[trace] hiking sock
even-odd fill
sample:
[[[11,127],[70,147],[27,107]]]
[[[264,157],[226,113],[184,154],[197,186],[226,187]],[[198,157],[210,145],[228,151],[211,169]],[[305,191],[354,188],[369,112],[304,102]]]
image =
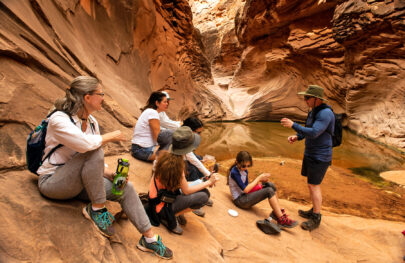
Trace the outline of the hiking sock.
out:
[[[157,242],[158,238],[157,239],[157,235],[153,235],[153,237],[149,238],[145,236],[145,240],[148,244],[149,243]]]
[[[101,208],[95,208],[92,204],[91,208],[93,211],[97,211],[105,208],[105,206],[104,206]]]

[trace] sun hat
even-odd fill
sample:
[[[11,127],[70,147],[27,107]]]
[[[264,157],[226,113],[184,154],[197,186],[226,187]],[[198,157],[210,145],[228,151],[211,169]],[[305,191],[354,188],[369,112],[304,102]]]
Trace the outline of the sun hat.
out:
[[[298,92],[297,94],[299,95],[303,95],[308,96],[319,98],[319,99],[327,101],[327,99],[323,97],[324,93],[324,89],[321,87],[317,85],[309,85],[306,91],[302,92]]]
[[[161,91],[161,93],[165,94],[168,101],[169,100],[173,100],[174,99],[169,96],[168,92],[165,91]]]
[[[178,128],[173,132],[172,139],[172,143],[169,148],[169,152],[170,152],[176,155],[182,155],[186,154],[190,152],[198,147],[201,141],[201,137],[197,134],[193,132],[190,127],[185,126],[183,126]]]

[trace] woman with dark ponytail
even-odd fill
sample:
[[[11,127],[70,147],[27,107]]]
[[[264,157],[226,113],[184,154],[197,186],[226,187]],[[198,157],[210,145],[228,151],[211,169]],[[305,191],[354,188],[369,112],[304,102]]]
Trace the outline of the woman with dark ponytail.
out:
[[[149,98],[146,105],[142,108],[142,112],[134,128],[131,152],[134,158],[145,161],[151,161],[155,160],[157,151],[168,148],[171,142],[171,136],[174,131],[168,130],[161,130],[159,113],[166,111],[168,107],[168,102],[166,94],[159,92],[153,92]],[[158,137],[166,138],[165,142],[158,142]]]
[[[54,106],[55,110],[49,115],[44,156],[47,156],[37,172],[40,177],[38,181],[39,191],[45,196],[52,199],[63,200],[74,198],[90,201],[83,209],[83,215],[90,220],[99,232],[108,237],[114,234],[113,224],[115,219],[105,207],[106,199],[119,202],[130,220],[142,235],[137,248],[145,251],[150,251],[163,258],[172,258],[172,252],[162,244],[160,237],[153,234],[150,223],[142,204],[132,184],[128,183],[124,189],[124,194],[120,197],[111,193],[113,173],[104,171],[104,153],[101,146],[109,142],[125,141],[122,131],[118,130],[101,135],[98,123],[91,113],[101,110],[104,95],[102,87],[97,79],[87,76],[81,76],[74,79],[71,83],[64,98],[57,100]]]

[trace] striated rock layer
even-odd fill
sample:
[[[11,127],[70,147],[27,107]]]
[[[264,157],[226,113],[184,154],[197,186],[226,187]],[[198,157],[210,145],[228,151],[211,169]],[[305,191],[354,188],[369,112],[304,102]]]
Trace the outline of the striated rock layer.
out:
[[[11,168],[24,165],[25,139],[31,129],[36,126],[49,110],[55,99],[64,95],[64,91],[73,77],[84,74],[94,76],[101,80],[106,94],[104,108],[109,114],[102,113],[96,114],[103,132],[119,128],[125,131],[129,139],[140,110],[153,90],[169,89],[175,101],[171,106],[172,116],[183,117],[197,111],[203,118],[214,119],[222,118],[226,114],[217,98],[200,83],[211,80],[211,70],[203,52],[198,33],[192,25],[192,13],[187,1],[131,0],[108,1],[80,0],[46,1],[24,0],[22,1],[0,1],[0,8],[0,158],[0,168]],[[111,153],[128,148],[128,145],[117,145],[106,149]]]
[[[336,112],[345,114],[348,127],[361,134],[405,150],[405,121],[404,117],[405,89],[405,49],[404,45],[405,27],[405,1],[361,0],[337,1],[330,0],[278,1],[247,0],[243,1],[217,0],[217,1],[190,0],[194,16],[194,24],[202,31],[203,41],[206,45],[207,57],[211,62],[214,85],[208,85],[209,89],[223,99],[224,106],[234,114],[233,118],[255,120],[277,120],[284,115],[297,120],[304,120],[307,110],[306,105],[296,93],[305,89],[308,84],[314,83],[323,86],[330,103]]]

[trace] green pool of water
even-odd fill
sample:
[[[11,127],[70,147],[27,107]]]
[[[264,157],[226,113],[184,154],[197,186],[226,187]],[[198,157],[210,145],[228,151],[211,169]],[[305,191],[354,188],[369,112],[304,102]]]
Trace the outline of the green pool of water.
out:
[[[196,152],[201,155],[208,154],[215,156],[218,161],[229,159],[234,159],[237,153],[242,150],[247,150],[255,157],[280,157],[298,159],[302,159],[304,150],[304,141],[297,142],[291,145],[287,141],[287,136],[295,134],[292,129],[284,128],[279,123],[271,122],[237,122],[233,123],[209,123],[204,126],[205,128],[201,135],[202,139],[201,145]],[[405,169],[405,155],[344,130],[343,133],[343,141],[342,145],[333,149],[333,157],[332,164],[338,166],[349,169],[358,174],[367,176],[369,171],[373,171],[377,173],[388,170]]]

